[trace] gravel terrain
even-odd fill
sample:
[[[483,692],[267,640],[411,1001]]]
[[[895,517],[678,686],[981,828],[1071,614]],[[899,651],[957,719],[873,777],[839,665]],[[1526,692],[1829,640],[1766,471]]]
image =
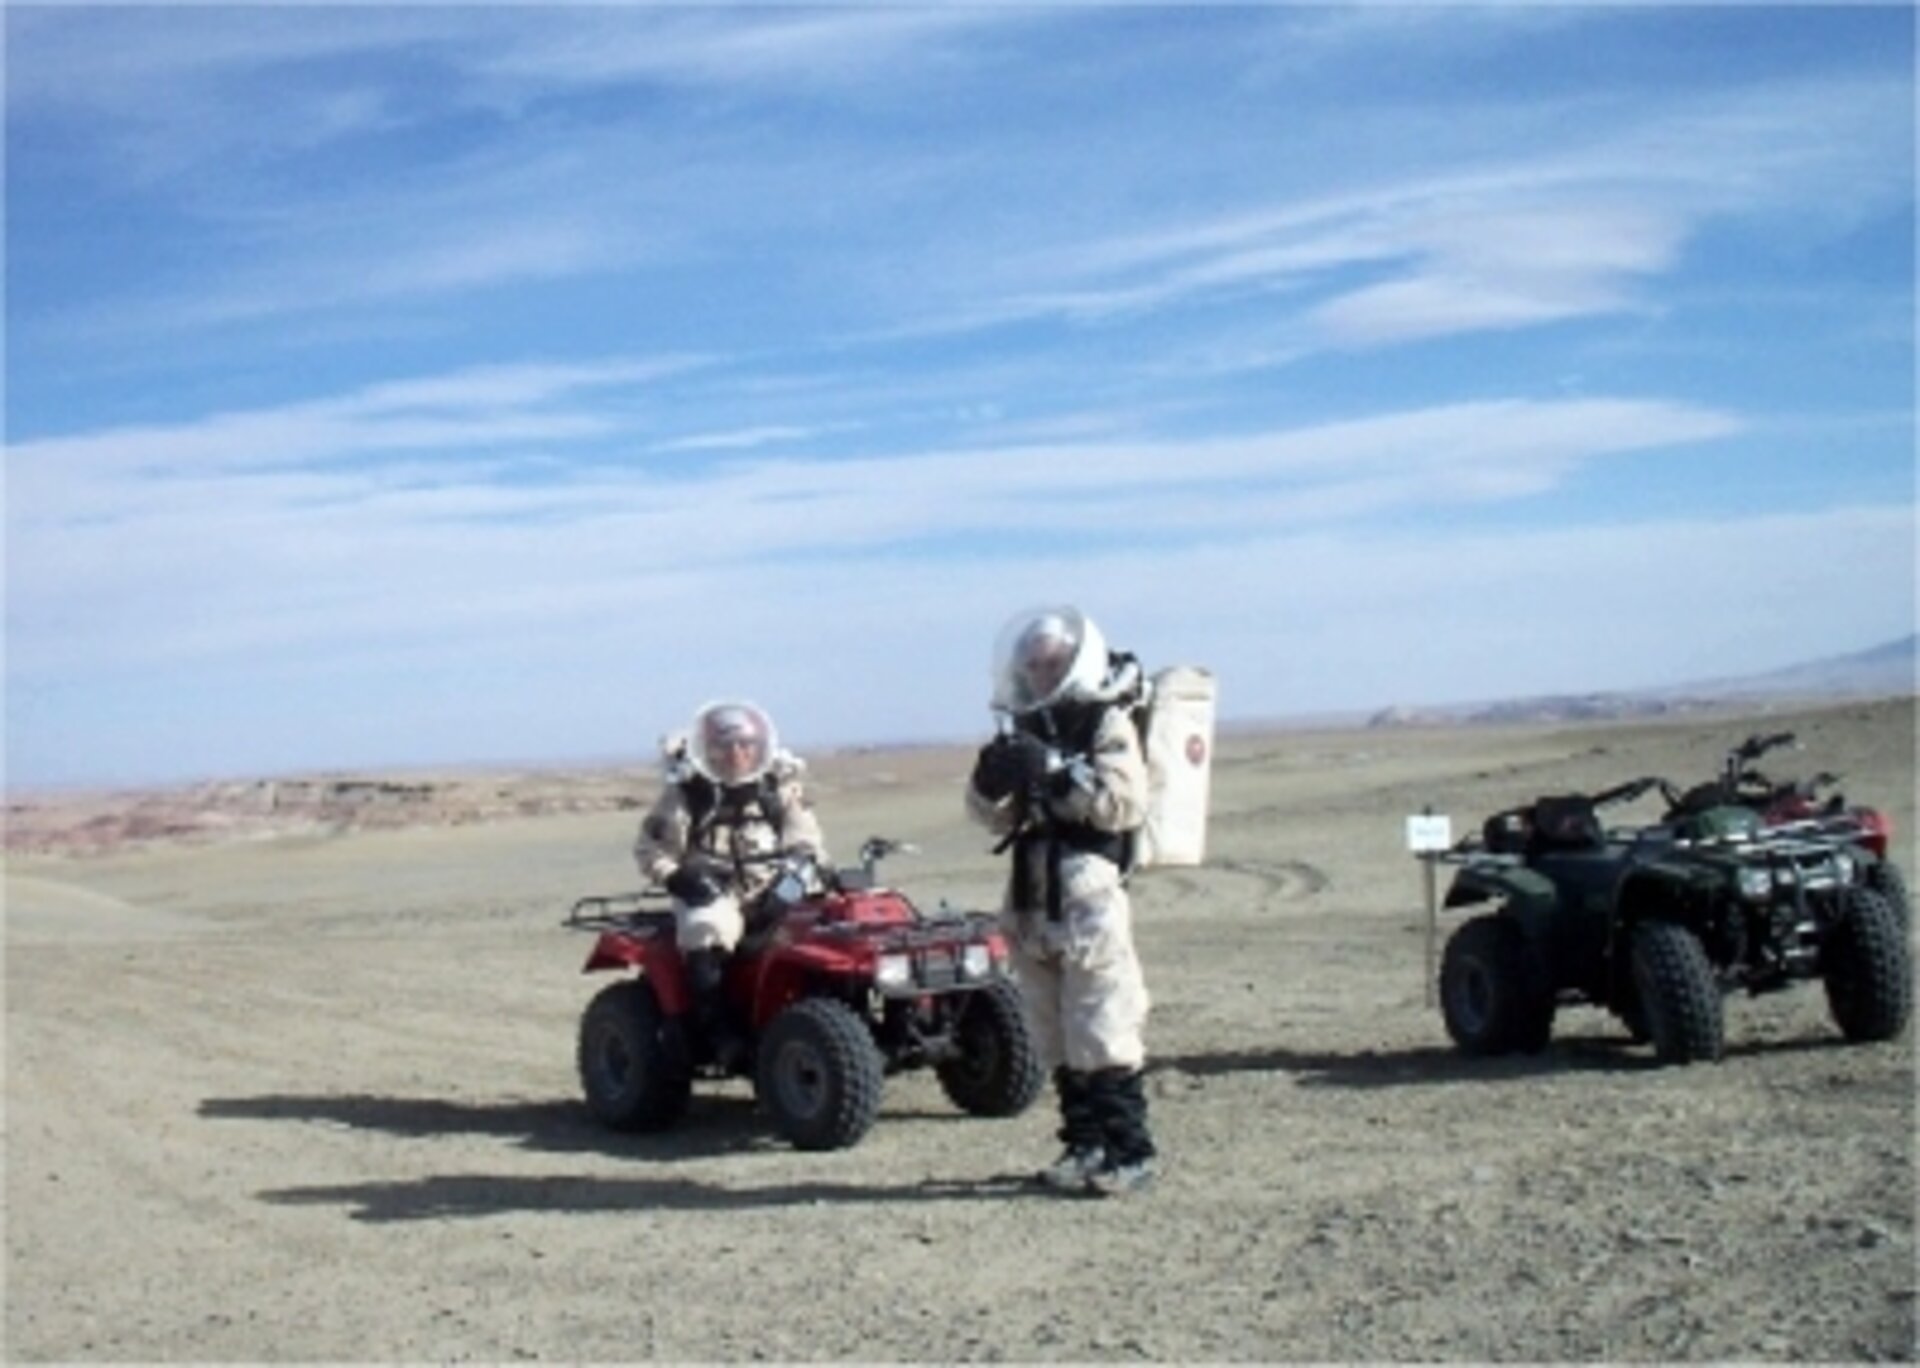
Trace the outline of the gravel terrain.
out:
[[[313,787],[286,789],[248,822],[108,821],[137,797],[96,800],[91,839],[61,844],[62,812],[14,796],[9,824],[36,837],[6,860],[5,1356],[8,1361],[1015,1360],[1915,1360],[1914,1044],[1845,1045],[1816,985],[1729,1005],[1727,1058],[1719,1064],[1662,1070],[1603,1013],[1565,1010],[1543,1056],[1475,1062],[1453,1052],[1427,994],[1422,886],[1402,821],[1429,804],[1463,830],[1497,806],[1654,772],[1704,779],[1727,746],[1759,727],[1797,729],[1805,748],[1777,768],[1843,771],[1849,796],[1892,813],[1901,863],[1915,869],[1914,701],[1908,699],[1770,716],[1582,725],[1279,732],[1222,738],[1206,866],[1144,873],[1134,888],[1153,1011],[1149,1095],[1168,1167],[1152,1193],[1110,1202],[1044,1196],[1022,1177],[1056,1150],[1049,1106],[1000,1122],[960,1116],[925,1074],[891,1078],[880,1123],[853,1151],[801,1155],[775,1141],[744,1082],[703,1088],[683,1126],[661,1137],[611,1135],[586,1117],[572,1068],[575,1021],[599,980],[581,975],[588,940],[558,925],[572,897],[632,886],[627,847],[647,778],[522,774],[466,783],[490,805],[466,821],[401,776],[328,791],[416,813],[372,824],[314,818]],[[918,843],[885,872],[922,903],[992,904],[1001,870],[960,809],[965,750],[823,756],[814,765],[819,810],[840,855],[875,831]]]

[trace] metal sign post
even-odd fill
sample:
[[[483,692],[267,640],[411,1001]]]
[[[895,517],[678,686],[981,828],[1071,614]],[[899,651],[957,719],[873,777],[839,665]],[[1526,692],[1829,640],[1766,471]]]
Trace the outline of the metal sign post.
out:
[[[1440,854],[1450,848],[1452,842],[1450,818],[1443,814],[1436,815],[1428,804],[1421,814],[1406,818],[1407,847],[1421,863],[1426,914],[1424,1001],[1428,1007],[1434,1006],[1437,975],[1437,861]]]

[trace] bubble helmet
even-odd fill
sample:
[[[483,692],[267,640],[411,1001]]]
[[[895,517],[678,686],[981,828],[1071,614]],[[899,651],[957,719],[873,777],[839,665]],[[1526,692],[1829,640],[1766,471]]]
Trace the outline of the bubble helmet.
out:
[[[777,736],[771,717],[757,705],[744,701],[730,700],[710,703],[697,712],[690,730],[688,758],[696,770],[710,780],[725,787],[753,783],[766,773],[778,748]]]
[[[1056,606],[1028,610],[1014,616],[1002,629],[995,644],[992,707],[1017,715],[1029,714],[1062,702],[1091,700],[1097,696],[1109,665],[1107,643],[1096,624],[1072,606]]]

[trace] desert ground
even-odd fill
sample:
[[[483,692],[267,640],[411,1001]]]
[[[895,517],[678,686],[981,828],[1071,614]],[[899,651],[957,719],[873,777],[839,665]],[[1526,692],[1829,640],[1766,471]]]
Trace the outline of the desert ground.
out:
[[[1749,730],[1793,728],[1805,747],[1772,768],[1842,771],[1849,797],[1890,811],[1902,865],[1915,869],[1915,704],[1910,698],[1770,714],[1594,724],[1231,733],[1220,738],[1207,863],[1135,879],[1137,931],[1153,995],[1149,1097],[1167,1167],[1152,1192],[1111,1202],[1044,1195],[1022,1179],[1057,1150],[1050,1098],[1010,1121],[965,1118],[925,1073],[890,1078],[879,1124],[851,1151],[804,1155],[776,1141],[743,1081],[703,1087],[683,1125],[661,1136],[602,1131],[581,1104],[572,1059],[588,939],[559,925],[574,896],[630,888],[633,804],[652,797],[649,772],[376,778],[9,803],[5,949],[5,1356],[9,1361],[1248,1360],[1908,1360],[1917,1356],[1913,1031],[1889,1045],[1844,1044],[1817,985],[1730,1003],[1724,1062],[1665,1070],[1600,1011],[1565,1009],[1544,1055],[1478,1062],[1456,1054],[1427,995],[1423,888],[1403,819],[1431,805],[1463,830],[1499,806],[1653,773],[1698,780]],[[1002,871],[960,809],[969,749],[926,749],[815,756],[816,803],[838,855],[878,832],[918,844],[884,872],[923,904],[992,905]]]

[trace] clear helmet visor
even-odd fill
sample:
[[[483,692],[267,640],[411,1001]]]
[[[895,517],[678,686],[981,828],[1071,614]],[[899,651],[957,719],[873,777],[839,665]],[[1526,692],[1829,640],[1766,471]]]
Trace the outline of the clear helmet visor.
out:
[[[1075,608],[1062,606],[1029,610],[1013,617],[1002,630],[995,645],[993,707],[1016,714],[1030,713],[1058,702],[1095,697],[1109,664],[1106,643],[1097,626]]]
[[[697,772],[720,785],[736,785],[755,781],[767,771],[777,748],[777,737],[770,716],[758,706],[741,700],[710,703],[696,713],[689,735],[688,756]]]

